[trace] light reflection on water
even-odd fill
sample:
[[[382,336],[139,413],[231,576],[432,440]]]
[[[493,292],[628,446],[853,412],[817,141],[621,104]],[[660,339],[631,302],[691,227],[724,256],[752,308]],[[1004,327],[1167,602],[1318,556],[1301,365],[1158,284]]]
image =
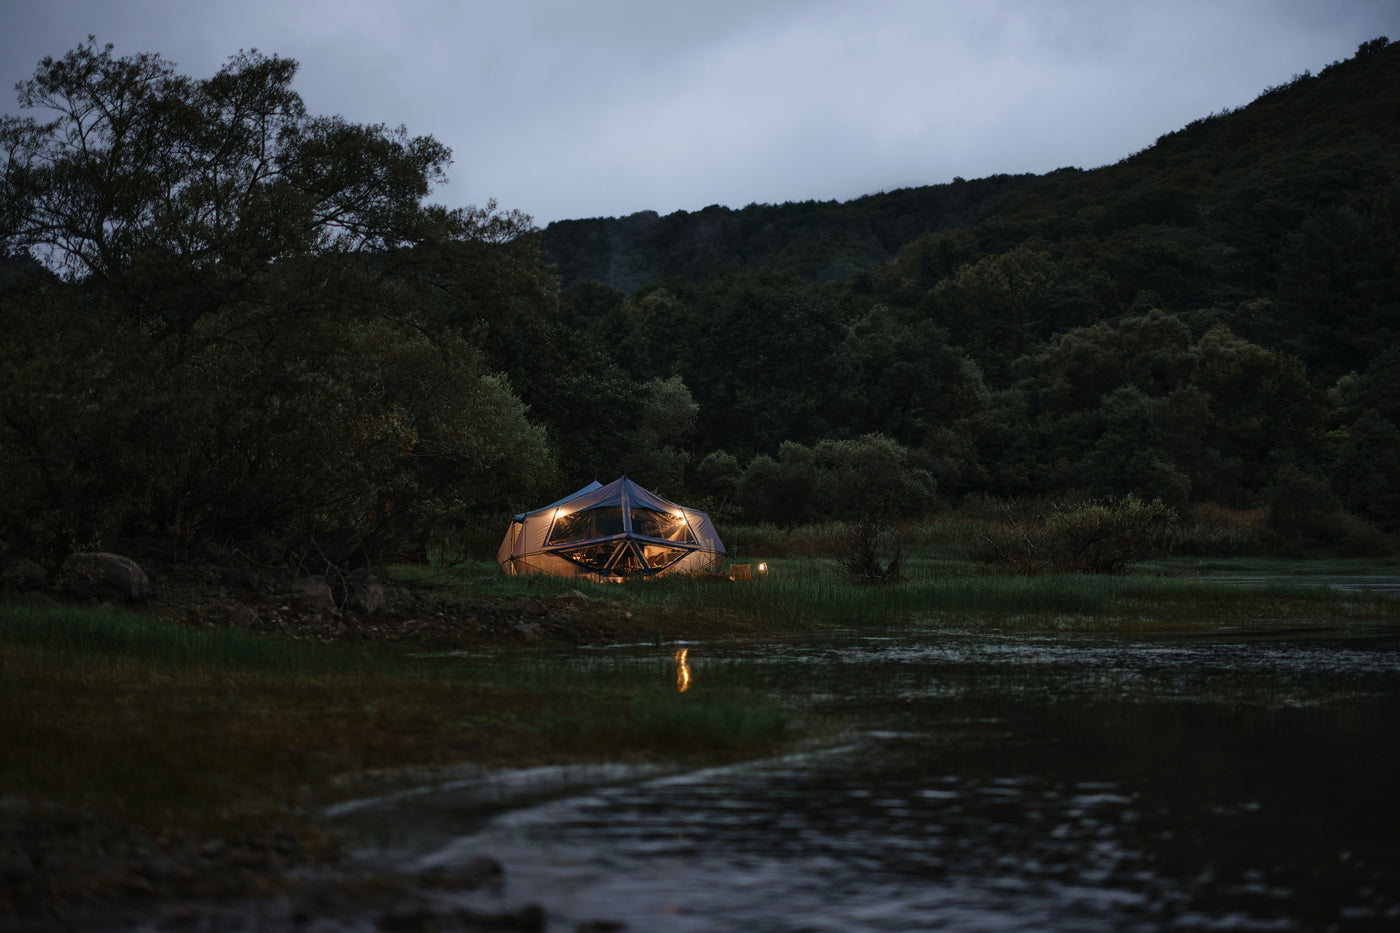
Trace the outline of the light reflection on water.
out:
[[[624,921],[632,931],[1375,929],[1400,926],[1400,822],[1395,801],[1400,725],[1400,635],[1172,640],[973,635],[884,638],[850,636],[703,647],[689,651],[692,695],[704,691],[708,671],[779,695],[814,714],[854,714],[859,725],[842,748],[680,775],[638,775],[485,805],[469,785],[385,803],[361,825],[379,824],[385,852],[413,867],[449,866],[489,853],[507,865],[506,901],[536,900],[548,907],[552,931],[597,918]]]

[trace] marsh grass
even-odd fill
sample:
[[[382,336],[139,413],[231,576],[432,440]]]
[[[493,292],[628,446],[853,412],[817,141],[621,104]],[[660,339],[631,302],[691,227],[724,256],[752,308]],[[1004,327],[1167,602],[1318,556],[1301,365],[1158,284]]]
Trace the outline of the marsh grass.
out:
[[[1400,616],[1400,599],[1301,583],[1245,587],[1195,576],[1188,564],[1154,565],[1158,572],[1131,574],[997,574],[976,572],[969,563],[921,555],[905,562],[906,582],[884,587],[857,586],[843,579],[833,561],[815,558],[774,559],[768,576],[744,582],[708,581],[676,576],[634,581],[622,585],[570,584],[570,588],[652,619],[658,639],[811,631],[831,627],[863,628],[926,625],[1014,630],[1135,631],[1198,631],[1216,627],[1345,623],[1362,619],[1393,620]]]
[[[4,644],[51,655],[55,663],[70,662],[86,668],[95,665],[136,666],[155,663],[175,669],[203,668],[227,671],[266,671],[336,673],[386,670],[395,663],[389,656],[353,646],[324,652],[302,644],[260,636],[236,629],[194,629],[171,624],[152,616],[115,609],[93,609],[74,607],[43,608],[21,605],[1,605]]]
[[[785,741],[783,713],[739,687],[713,689],[676,699],[671,667],[658,662],[582,669],[567,656],[499,656],[484,664],[466,665],[382,650],[300,645],[238,631],[190,629],[134,613],[0,607],[0,797],[13,795],[145,821],[164,820],[219,831],[251,821],[286,818],[303,800],[326,800],[341,774],[471,762],[486,767],[578,761],[676,759],[719,761],[773,749]]]

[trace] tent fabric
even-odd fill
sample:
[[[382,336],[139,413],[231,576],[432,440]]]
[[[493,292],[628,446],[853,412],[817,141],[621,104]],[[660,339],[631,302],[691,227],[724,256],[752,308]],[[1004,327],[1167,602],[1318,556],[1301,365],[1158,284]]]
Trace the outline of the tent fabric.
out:
[[[552,504],[514,516],[496,556],[504,572],[511,575],[537,573],[605,579],[682,572],[717,572],[722,565],[726,551],[708,515],[659,497],[624,476],[606,486],[595,482]]]

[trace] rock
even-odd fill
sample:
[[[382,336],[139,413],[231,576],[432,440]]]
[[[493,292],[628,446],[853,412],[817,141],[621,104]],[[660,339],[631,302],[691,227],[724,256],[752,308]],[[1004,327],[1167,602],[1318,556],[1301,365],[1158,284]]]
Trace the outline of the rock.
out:
[[[543,639],[545,633],[542,627],[537,623],[517,623],[513,628],[528,640],[534,641]]]
[[[296,608],[308,612],[318,612],[329,611],[335,607],[334,597],[330,586],[324,576],[311,576],[294,580],[290,587],[291,602]]]
[[[64,588],[69,593],[80,598],[101,599],[115,599],[127,602],[142,602],[152,597],[151,581],[142,568],[129,558],[105,552],[85,552],[68,555],[60,571]]]
[[[572,589],[566,594],[569,598],[584,601],[588,601],[588,596],[578,589]]]
[[[254,592],[260,587],[255,575],[242,568],[225,568],[220,575],[220,580],[223,585],[232,589]]]
[[[380,613],[385,609],[386,601],[384,588],[377,578],[365,567],[352,572],[346,579],[348,600],[350,608],[359,613],[372,616]]]
[[[504,877],[504,868],[496,859],[486,856],[479,856],[473,858],[459,868],[436,867],[428,870],[419,875],[419,882],[422,887],[440,890],[474,890],[489,887],[499,887]]]
[[[385,933],[428,933],[441,929],[438,917],[429,907],[414,907],[383,915],[377,920],[376,927]]]
[[[43,566],[28,558],[11,561],[0,574],[0,588],[17,592],[28,592],[40,589],[47,585],[49,577],[48,572]]]
[[[228,606],[226,617],[228,626],[235,628],[250,629],[256,627],[259,621],[257,613],[248,605],[241,603],[233,603]]]
[[[547,917],[544,910],[536,904],[528,904],[518,909],[499,912],[479,912],[463,909],[458,912],[458,917],[470,928],[479,928],[501,930],[541,931],[545,929]]]
[[[277,565],[283,561],[286,551],[286,545],[281,540],[268,535],[263,535],[250,543],[249,547],[253,558],[260,563],[266,565]]]

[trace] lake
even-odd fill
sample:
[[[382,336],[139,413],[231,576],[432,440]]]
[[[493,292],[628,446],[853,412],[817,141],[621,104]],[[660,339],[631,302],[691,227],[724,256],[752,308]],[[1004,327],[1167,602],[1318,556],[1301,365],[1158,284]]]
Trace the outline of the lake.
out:
[[[1368,930],[1400,928],[1400,632],[1390,629],[1171,637],[996,635],[914,629],[894,635],[838,635],[668,647],[622,646],[579,652],[579,665],[635,662],[644,676],[677,677],[676,647],[687,649],[688,695],[703,695],[708,678],[738,680],[778,698],[812,722],[841,722],[843,729],[824,744],[781,758],[681,773],[618,767],[550,769],[462,777],[332,808],[332,821],[362,840],[359,862],[415,871],[456,866],[486,854],[505,865],[507,882],[498,894],[456,895],[479,909],[535,901],[547,910],[550,931],[571,931],[592,920],[624,923],[629,931],[1200,930]]]

